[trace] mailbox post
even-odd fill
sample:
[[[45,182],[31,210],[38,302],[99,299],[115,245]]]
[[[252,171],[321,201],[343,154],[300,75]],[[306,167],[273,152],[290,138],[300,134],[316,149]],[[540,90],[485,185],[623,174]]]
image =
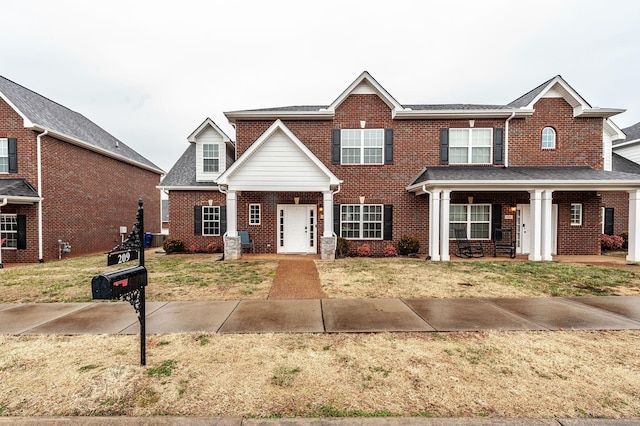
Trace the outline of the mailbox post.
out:
[[[135,308],[140,325],[140,362],[142,366],[146,365],[146,335],[145,312],[145,288],[148,282],[147,270],[144,265],[144,216],[143,201],[139,198],[138,203],[139,207],[136,214],[136,221],[131,232],[121,245],[114,248],[107,255],[107,266],[119,264],[138,259],[139,265],[94,276],[92,280],[92,293],[93,299],[107,299],[111,300],[120,299],[127,301]]]

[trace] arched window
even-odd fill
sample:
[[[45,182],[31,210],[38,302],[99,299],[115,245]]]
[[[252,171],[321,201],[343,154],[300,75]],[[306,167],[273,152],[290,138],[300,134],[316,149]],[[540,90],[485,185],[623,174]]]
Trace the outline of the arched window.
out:
[[[555,149],[556,145],[556,134],[555,130],[551,127],[545,127],[542,131],[542,140],[541,147],[544,149]]]

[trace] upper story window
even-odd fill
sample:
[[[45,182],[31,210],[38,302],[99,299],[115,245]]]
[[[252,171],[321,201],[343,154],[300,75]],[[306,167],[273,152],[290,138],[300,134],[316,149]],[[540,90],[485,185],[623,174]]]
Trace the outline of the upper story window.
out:
[[[206,143],[202,145],[202,159],[203,163],[202,165],[204,173],[215,173],[219,172],[220,161],[219,154],[219,145]]]
[[[490,164],[492,157],[492,128],[453,128],[449,130],[449,164]]]
[[[341,132],[341,154],[342,164],[384,164],[384,129],[343,129]]]
[[[7,138],[0,138],[0,173],[9,173],[9,144]]]
[[[542,149],[555,149],[556,145],[556,130],[551,127],[546,127],[542,130],[542,134],[541,145]]]

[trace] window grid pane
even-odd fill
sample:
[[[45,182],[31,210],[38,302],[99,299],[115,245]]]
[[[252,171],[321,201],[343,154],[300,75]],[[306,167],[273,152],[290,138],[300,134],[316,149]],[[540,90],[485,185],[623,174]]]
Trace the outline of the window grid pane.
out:
[[[219,206],[202,206],[202,223],[203,235],[220,235],[220,210]]]
[[[249,224],[252,225],[259,225],[260,223],[260,204],[250,204],[249,207]]]
[[[0,138],[0,173],[8,173],[9,169],[8,146],[8,138]]]
[[[468,129],[454,129],[449,129],[449,156],[450,164],[491,164],[492,160],[491,156],[492,150],[492,129],[488,128]]]
[[[202,148],[203,150],[203,172],[219,172],[219,146],[216,144],[204,144]]]
[[[582,225],[582,204],[571,204],[571,225]]]
[[[341,129],[341,164],[384,164],[384,129]]]
[[[542,134],[542,148],[548,148],[546,149],[552,148],[550,149],[555,148],[555,131],[552,127],[547,127],[543,129]]]
[[[467,239],[490,239],[491,206],[483,204],[473,205],[456,204],[450,206],[449,221],[449,235],[451,239],[455,239],[455,229],[460,228],[466,229]]]
[[[4,243],[3,248],[17,248],[17,233],[18,229],[17,222],[17,215],[0,215],[0,240],[6,238],[5,245]]]
[[[383,205],[341,205],[341,236],[345,238],[358,239],[383,239]]]

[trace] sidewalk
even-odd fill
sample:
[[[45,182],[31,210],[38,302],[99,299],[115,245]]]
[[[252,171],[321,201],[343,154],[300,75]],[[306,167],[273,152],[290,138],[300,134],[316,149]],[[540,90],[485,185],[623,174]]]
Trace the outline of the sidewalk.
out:
[[[146,331],[150,334],[193,332],[224,333],[350,333],[393,332],[444,332],[494,330],[525,331],[530,330],[621,330],[640,329],[640,296],[605,296],[601,297],[541,298],[435,299],[319,299],[295,300],[246,300],[178,302],[146,302]],[[21,335],[56,334],[66,335],[89,334],[137,334],[139,330],[137,315],[128,302],[0,304],[0,333]]]

